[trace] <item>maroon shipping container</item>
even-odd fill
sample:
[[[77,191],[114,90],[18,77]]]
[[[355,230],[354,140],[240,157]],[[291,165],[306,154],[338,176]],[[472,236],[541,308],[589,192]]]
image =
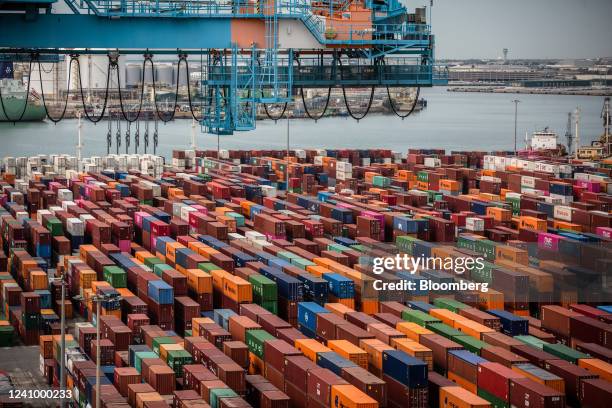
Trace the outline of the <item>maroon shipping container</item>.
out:
[[[482,341],[490,345],[500,347],[510,351],[513,346],[521,346],[525,344],[518,340],[499,332],[495,332],[493,333],[482,333]]]
[[[447,355],[449,350],[459,350],[464,348],[462,346],[446,338],[436,334],[420,335],[420,344],[432,350],[433,356],[434,366],[445,373],[447,369]]]
[[[600,321],[590,317],[579,315],[581,316],[572,316],[570,319],[569,326],[571,337],[587,343],[595,343],[612,350],[612,325]]]
[[[381,322],[373,317],[362,312],[350,312],[345,315],[346,320],[351,323],[366,331],[369,324],[377,324]],[[396,326],[391,326],[394,327]]]
[[[309,338],[298,330],[292,327],[293,328],[281,329],[277,330],[277,337],[279,340],[283,340],[290,344],[295,344],[295,340],[300,339],[304,339]]]
[[[567,338],[571,337],[570,324],[570,318],[582,316],[580,313],[574,312],[561,306],[553,305],[547,305],[542,307],[541,312],[542,328],[546,330]]]
[[[371,339],[376,338],[376,335],[347,322],[343,324],[336,326],[336,339],[341,340],[347,340],[353,344],[358,346],[361,340],[366,339]]]
[[[428,399],[429,389],[428,387],[418,388],[410,388],[391,377],[385,374],[384,373],[382,379],[387,385],[387,406],[390,408],[424,408],[428,407]]]
[[[527,359],[501,347],[493,346],[488,346],[481,349],[480,356],[485,359],[492,362],[496,362],[510,368],[515,364],[521,364],[530,362]]]
[[[579,406],[579,400],[580,382],[590,379],[598,378],[598,375],[583,368],[570,363],[564,360],[550,360],[545,363],[544,369],[549,372],[556,375],[564,380],[566,397],[569,404],[573,406]]]
[[[575,346],[576,350],[581,352],[586,353],[595,358],[598,358],[608,363],[612,363],[612,350],[599,345],[594,343],[583,343],[577,342]]]
[[[173,370],[169,367],[165,365],[154,365],[149,368],[148,378],[147,381],[157,392],[163,395],[167,395],[172,394],[175,388],[175,374]]]
[[[264,342],[265,363],[279,371],[283,375],[285,371],[285,358],[289,356],[300,356],[302,353],[290,344],[282,340],[272,340]]]
[[[377,313],[373,315],[373,317],[381,322],[386,324],[391,327],[397,327],[397,324],[403,321],[401,318],[391,313]]]
[[[131,384],[136,384],[141,383],[141,377],[139,372],[135,368],[131,367],[123,367],[119,368],[115,368],[114,373],[114,384],[119,392],[122,396],[127,397],[128,395],[128,386]]]
[[[602,379],[590,379],[581,382],[580,387],[580,402],[582,407],[597,408],[608,408],[612,399],[612,383]]]
[[[433,408],[437,408],[440,404],[439,397],[440,388],[445,387],[452,386],[456,386],[456,383],[439,374],[429,370],[428,375],[428,398],[429,406]]]
[[[223,344],[223,352],[234,361],[244,369],[248,369],[249,365],[249,351],[248,346],[244,343],[240,341],[225,341]]]
[[[511,379],[526,378],[525,376],[498,363],[491,362],[487,362],[478,365],[477,372],[477,381],[476,383],[479,389],[482,389],[495,396],[505,401],[510,401],[510,383]]]
[[[520,408],[565,408],[566,400],[563,394],[553,389],[526,378],[520,378],[518,379],[512,379],[510,383],[510,404],[515,407]]]
[[[137,394],[155,392],[155,390],[150,384],[146,383],[139,384],[132,384],[128,385],[128,404],[132,407],[136,407],[136,398]]]
[[[331,388],[333,385],[348,384],[348,382],[327,369],[321,368],[316,368],[308,371],[307,376],[307,393],[309,398],[312,399],[325,406],[331,406]]]
[[[285,381],[294,385],[295,385],[298,390],[307,391],[307,381],[308,377],[307,375],[310,370],[317,369],[318,367],[314,362],[303,356],[290,356],[285,358]]]
[[[511,347],[511,351],[527,359],[532,364],[542,368],[544,367],[544,363],[549,360],[557,360],[558,357],[546,352],[525,344]]]
[[[342,378],[374,399],[378,402],[381,408],[386,407],[387,403],[387,387],[386,382],[360,367],[350,367],[342,369]]]

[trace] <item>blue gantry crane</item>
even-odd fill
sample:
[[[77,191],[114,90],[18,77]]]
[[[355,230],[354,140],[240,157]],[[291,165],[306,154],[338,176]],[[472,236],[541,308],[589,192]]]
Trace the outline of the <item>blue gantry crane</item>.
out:
[[[38,61],[62,54],[78,62],[78,55],[109,54],[108,85],[118,55],[140,54],[145,56],[145,64],[158,54],[174,54],[187,65],[187,56],[199,54],[201,61],[199,120],[205,133],[225,134],[255,129],[258,105],[281,104],[289,103],[300,94],[308,116],[312,117],[304,99],[304,88],[328,88],[328,98],[333,87],[371,89],[372,96],[376,87],[429,87],[447,82],[446,68],[435,65],[434,38],[423,7],[410,12],[397,0],[63,0],[64,7],[56,0],[0,0],[0,60]],[[351,116],[358,118],[351,109],[344,92],[346,108]],[[396,109],[388,91],[391,108],[400,116],[404,116]],[[189,90],[191,111],[195,114]]]

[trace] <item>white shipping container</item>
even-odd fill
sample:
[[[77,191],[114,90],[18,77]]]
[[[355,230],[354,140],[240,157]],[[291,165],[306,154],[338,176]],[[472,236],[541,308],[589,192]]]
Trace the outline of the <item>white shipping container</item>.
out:
[[[36,214],[36,221],[42,225],[43,221],[43,216],[50,216],[53,214],[48,210],[38,210]]]
[[[535,186],[536,178],[529,176],[522,176],[521,179],[521,186],[529,188],[535,188]]]
[[[262,241],[260,240],[266,241],[266,236],[256,231],[246,231],[245,233],[245,237],[250,241]]]
[[[362,158],[361,161],[362,166],[370,166],[371,164],[371,159],[369,158]]]
[[[347,173],[348,172],[352,172],[352,164],[348,162],[342,161],[338,161],[336,164],[336,168],[337,172],[343,172]]]
[[[484,220],[480,218],[474,217],[467,217],[466,220],[466,229],[472,231],[484,231]]]
[[[441,165],[441,160],[437,158],[427,157],[424,160],[424,165],[427,167],[440,167]]]
[[[314,159],[314,165],[323,165],[323,156],[315,156]]]
[[[572,208],[567,206],[559,205],[555,205],[554,208],[554,218],[569,222],[572,222]]]
[[[277,195],[277,190],[275,187],[266,185],[261,185],[260,188],[261,186],[262,195],[265,197],[275,198]]]
[[[68,218],[66,221],[67,232],[71,234],[73,236],[84,236],[85,234],[85,225],[83,221],[81,219],[77,218]]]
[[[302,149],[297,149],[293,152],[295,152],[295,156],[300,159],[306,159],[306,151]]]
[[[57,196],[60,201],[72,201],[73,199],[73,194],[71,190],[65,189],[58,189]]]
[[[343,172],[337,171],[336,174],[336,179],[342,181],[344,181],[352,178],[352,172]]]
[[[189,222],[189,213],[193,211],[197,211],[198,210],[188,205],[184,205],[180,210],[180,218],[184,221]]]

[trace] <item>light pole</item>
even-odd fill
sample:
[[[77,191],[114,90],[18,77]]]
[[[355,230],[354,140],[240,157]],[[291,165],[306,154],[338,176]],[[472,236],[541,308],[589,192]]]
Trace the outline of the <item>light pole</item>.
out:
[[[66,369],[65,365],[66,357],[66,344],[65,340],[66,334],[65,309],[66,291],[66,287],[65,276],[63,272],[59,278],[54,278],[54,281],[59,281],[61,285],[61,294],[60,317],[60,352],[61,356],[60,361],[60,390],[65,390],[66,386]],[[63,397],[60,401],[60,407],[65,407],[66,400]]]
[[[93,299],[96,303],[96,365],[96,403],[95,408],[100,408],[100,348],[101,350],[100,343],[100,304],[103,298],[101,297],[97,297]]]
[[[514,126],[514,155],[517,156],[517,127],[518,109],[518,105],[520,102],[520,100],[516,99],[512,101],[515,105]]]
[[[578,151],[580,147],[580,140],[579,127],[581,110],[580,107],[576,107],[575,114],[575,137],[576,141],[575,152],[575,158],[577,159],[579,158],[578,153]]]

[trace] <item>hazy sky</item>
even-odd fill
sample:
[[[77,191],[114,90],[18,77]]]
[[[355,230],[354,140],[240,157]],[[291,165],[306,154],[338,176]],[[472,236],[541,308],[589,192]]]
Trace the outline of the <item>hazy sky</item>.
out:
[[[503,48],[509,48],[509,58],[584,58],[612,56],[612,0],[434,0],[432,14],[433,30],[436,35],[436,58],[494,58],[501,57]],[[429,0],[402,0],[409,8],[425,5],[429,6]]]

